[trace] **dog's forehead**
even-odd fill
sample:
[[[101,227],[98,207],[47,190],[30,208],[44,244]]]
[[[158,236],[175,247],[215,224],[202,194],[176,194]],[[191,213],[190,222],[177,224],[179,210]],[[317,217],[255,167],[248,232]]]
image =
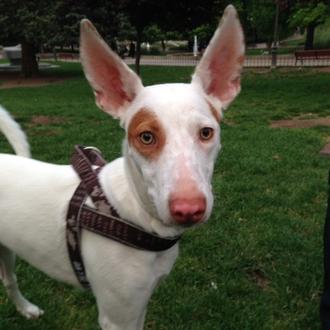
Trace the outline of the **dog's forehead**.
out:
[[[207,101],[205,96],[202,91],[192,84],[162,84],[160,85],[154,85],[146,87],[143,90],[137,97],[130,110],[127,117],[125,118],[126,124],[139,111],[142,109],[147,109],[163,120],[168,120],[172,118],[178,118],[178,116],[185,116],[191,118],[195,116],[202,116],[209,117],[213,115],[210,111],[210,106]]]
[[[195,111],[193,110],[201,111],[205,108],[206,104],[206,100],[204,95],[201,90],[196,88],[193,84],[162,84],[160,85],[155,85],[146,87],[144,91],[146,95],[145,99],[146,105],[152,107],[154,111],[164,111],[165,108],[167,112],[173,112],[177,114],[178,111]]]

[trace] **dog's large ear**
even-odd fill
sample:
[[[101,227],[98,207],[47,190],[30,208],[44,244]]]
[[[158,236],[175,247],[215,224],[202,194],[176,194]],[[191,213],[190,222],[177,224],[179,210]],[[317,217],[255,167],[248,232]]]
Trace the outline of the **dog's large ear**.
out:
[[[80,57],[86,77],[95,92],[96,103],[101,109],[119,119],[133,100],[143,87],[142,83],[139,77],[121,60],[119,56],[112,51],[101,37],[91,22],[86,19],[81,20],[80,39]]]
[[[240,91],[240,73],[243,65],[245,49],[243,32],[240,24],[236,10],[232,5],[226,7],[218,27],[193,75],[192,83],[200,85],[206,95],[208,100],[215,109],[221,116],[221,109],[227,107]]]

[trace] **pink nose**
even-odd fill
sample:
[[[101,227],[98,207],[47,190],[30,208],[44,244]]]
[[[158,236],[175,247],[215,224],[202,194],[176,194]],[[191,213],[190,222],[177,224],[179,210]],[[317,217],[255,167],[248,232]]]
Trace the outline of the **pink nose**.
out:
[[[201,221],[205,213],[206,209],[206,200],[204,196],[200,196],[193,198],[172,198],[169,204],[170,212],[172,216],[178,224],[185,225],[190,225],[195,224]]]

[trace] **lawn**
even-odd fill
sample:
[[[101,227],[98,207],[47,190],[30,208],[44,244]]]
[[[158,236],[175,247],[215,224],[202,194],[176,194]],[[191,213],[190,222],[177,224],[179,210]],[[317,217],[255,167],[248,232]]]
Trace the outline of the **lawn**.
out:
[[[222,151],[216,164],[213,184],[216,201],[213,215],[207,224],[186,232],[180,244],[181,254],[171,274],[156,291],[150,302],[146,322],[146,329],[158,330],[319,329],[318,308],[322,282],[322,236],[327,194],[327,173],[330,166],[330,159],[320,157],[318,153],[330,136],[330,129],[326,127],[303,129],[273,129],[268,126],[272,120],[302,116],[330,116],[330,74],[311,71],[283,71],[262,73],[244,72],[242,93],[226,113],[222,128]],[[91,91],[82,75],[78,64],[63,64],[55,74],[73,77],[65,82],[42,87],[0,90],[0,102],[11,111],[27,132],[31,143],[34,158],[55,163],[67,163],[74,144],[94,145],[101,149],[108,161],[120,155],[123,132],[116,122],[96,108]],[[45,310],[45,314],[40,320],[27,321],[17,313],[0,286],[0,330],[97,330],[97,312],[94,300],[90,293],[77,290],[53,280],[19,260],[17,273],[22,290],[26,296]],[[143,67],[142,74],[145,85],[167,82],[188,82],[192,68],[176,67]],[[4,139],[0,136],[0,149],[4,152],[11,152]]]

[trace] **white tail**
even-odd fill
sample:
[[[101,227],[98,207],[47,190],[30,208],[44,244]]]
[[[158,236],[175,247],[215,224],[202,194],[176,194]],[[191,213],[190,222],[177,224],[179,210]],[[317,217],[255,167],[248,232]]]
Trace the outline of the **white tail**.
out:
[[[17,155],[25,157],[30,157],[30,150],[28,142],[25,134],[21,128],[4,108],[0,106],[0,130],[5,136],[14,150]]]

